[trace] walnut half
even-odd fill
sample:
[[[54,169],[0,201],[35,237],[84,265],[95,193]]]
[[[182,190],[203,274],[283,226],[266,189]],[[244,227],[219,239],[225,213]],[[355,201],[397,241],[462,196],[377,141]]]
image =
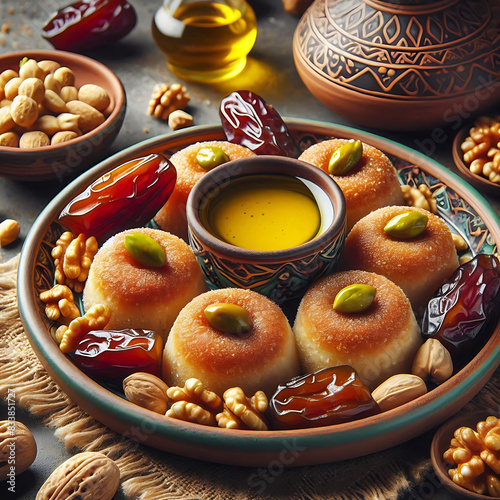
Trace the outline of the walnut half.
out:
[[[478,423],[476,431],[468,427],[459,427],[455,432],[449,448],[444,452],[443,457],[446,462],[457,467],[449,469],[449,474],[454,483],[476,493],[489,495],[495,497],[500,496],[500,420],[493,416],[488,416],[486,420]]]

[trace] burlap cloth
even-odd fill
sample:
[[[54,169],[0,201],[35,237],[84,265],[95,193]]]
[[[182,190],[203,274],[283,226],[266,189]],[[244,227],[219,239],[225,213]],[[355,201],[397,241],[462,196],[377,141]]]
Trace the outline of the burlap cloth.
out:
[[[41,424],[55,429],[54,434],[72,451],[101,451],[116,461],[121,471],[121,488],[126,497],[132,499],[251,499],[256,498],[311,499],[409,499],[430,498],[442,488],[432,470],[429,457],[429,448],[432,432],[397,447],[357,459],[323,465],[287,469],[276,472],[263,469],[219,465],[189,459],[147,448],[118,435],[92,418],[72,402],[51,379],[32,350],[19,317],[16,299],[16,283],[18,256],[7,262],[0,263],[0,396],[5,398],[9,388],[15,389],[16,404],[38,417]],[[466,412],[481,408],[498,408],[500,404],[500,369],[495,374],[481,391],[462,411]]]

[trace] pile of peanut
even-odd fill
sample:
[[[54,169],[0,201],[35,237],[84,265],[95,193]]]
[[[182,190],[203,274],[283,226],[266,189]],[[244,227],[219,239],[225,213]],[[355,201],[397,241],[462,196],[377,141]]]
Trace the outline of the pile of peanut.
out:
[[[51,60],[38,61],[25,58],[20,63],[19,71],[8,69],[0,73],[0,146],[15,147],[26,149],[55,145],[73,139],[94,129],[103,123],[106,118],[104,112],[110,104],[110,97],[104,88],[93,84],[85,84],[79,88],[75,87],[75,75],[71,69]]]
[[[469,134],[465,139],[460,146],[463,154],[463,160],[469,167],[471,172],[482,176],[495,183],[500,183],[500,116],[493,118],[481,116],[476,121],[473,127],[470,129]]]

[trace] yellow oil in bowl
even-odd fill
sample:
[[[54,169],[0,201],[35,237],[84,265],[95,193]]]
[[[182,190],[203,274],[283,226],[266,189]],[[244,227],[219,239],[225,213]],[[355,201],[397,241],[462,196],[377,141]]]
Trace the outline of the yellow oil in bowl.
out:
[[[294,247],[305,243],[313,239],[322,231],[322,214],[314,195],[304,181],[296,177],[281,175],[257,175],[255,176],[245,176],[231,180],[208,194],[200,207],[200,220],[207,230],[220,240],[235,246],[251,250],[264,251],[276,251]]]

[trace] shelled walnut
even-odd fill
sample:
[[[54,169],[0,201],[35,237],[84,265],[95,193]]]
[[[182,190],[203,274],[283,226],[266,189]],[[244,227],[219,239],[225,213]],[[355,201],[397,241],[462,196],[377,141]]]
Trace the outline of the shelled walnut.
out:
[[[216,416],[219,427],[235,429],[260,430],[267,430],[268,426],[264,414],[268,407],[268,400],[263,391],[257,391],[251,398],[247,397],[242,389],[238,387],[234,387],[225,391],[223,396],[224,400],[224,410]]]
[[[500,419],[494,416],[488,416],[485,421],[480,421],[476,427],[477,431],[469,427],[460,427],[454,432],[454,436],[450,443],[450,447],[444,452],[443,457],[448,464],[456,465],[456,468],[450,468],[448,472],[454,483],[476,493],[488,495],[495,497],[500,496]]]
[[[500,183],[500,116],[493,118],[481,116],[476,121],[473,127],[470,129],[469,134],[460,145],[463,155],[463,160],[469,167],[471,172],[487,178],[492,182]]]
[[[55,279],[57,284],[64,284],[78,293],[83,292],[84,283],[88,276],[89,268],[98,249],[98,245],[96,239],[92,236],[88,238],[82,233],[75,237],[71,232],[67,231],[60,236],[51,252],[54,261],[55,269]]]
[[[89,309],[85,314],[74,319],[69,324],[69,326],[61,325],[56,331],[56,340],[60,342],[59,346],[62,352],[67,353],[75,351],[79,343],[87,333],[93,330],[99,330],[104,328],[107,324],[111,316],[111,312],[108,306],[100,304],[96,304]]]
[[[80,312],[74,301],[74,297],[72,291],[65,285],[55,285],[53,288],[40,293],[40,300],[46,304],[45,311],[47,317],[54,321],[59,321],[60,323],[67,324],[74,319],[80,316]]]
[[[175,386],[171,387],[167,390],[167,396],[172,404],[166,413],[166,416],[205,425],[217,426],[216,416],[222,409],[223,404],[220,397],[216,394],[206,389],[201,381],[192,377],[186,381],[183,388]]]
[[[437,203],[435,198],[428,186],[424,184],[421,184],[417,187],[413,187],[408,185],[404,185],[401,187],[405,201],[408,206],[411,206],[425,209],[437,215]]]
[[[177,110],[184,110],[187,104],[190,100],[190,97],[185,87],[177,83],[170,85],[162,83],[163,84],[157,84],[154,88],[148,106],[148,114],[153,116],[161,120],[168,120],[171,113]]]

